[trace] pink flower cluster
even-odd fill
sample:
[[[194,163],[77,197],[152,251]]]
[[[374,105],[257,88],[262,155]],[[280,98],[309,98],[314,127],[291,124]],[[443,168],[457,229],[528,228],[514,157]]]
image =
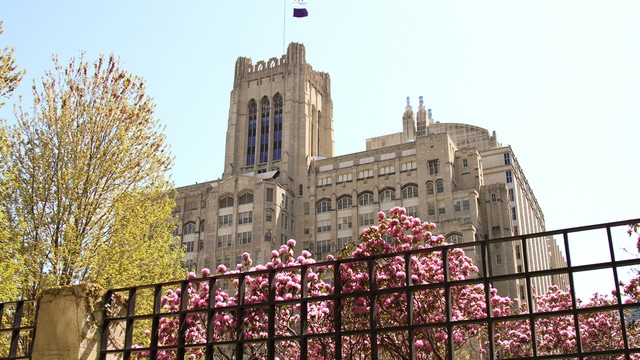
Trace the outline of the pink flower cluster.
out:
[[[479,271],[462,249],[447,247],[443,236],[431,234],[436,225],[407,215],[403,208],[392,208],[387,215],[380,211],[377,225],[363,231],[360,240],[349,245],[342,251],[347,258],[336,264],[316,264],[308,250],[295,257],[296,242],[292,239],[271,253],[271,259],[267,264],[253,266],[249,253],[242,254],[242,263],[231,270],[220,264],[216,270],[225,278],[232,273],[235,291],[227,292],[219,286],[209,290],[209,279],[197,280],[194,273],[189,275],[188,300],[184,343],[188,345],[206,344],[208,322],[213,326],[211,342],[236,341],[238,329],[248,344],[244,349],[246,359],[267,359],[265,340],[269,335],[269,299],[272,293],[276,304],[274,314],[277,358],[282,359],[300,359],[300,344],[292,339],[303,331],[310,335],[328,335],[308,338],[307,350],[309,359],[332,359],[338,356],[333,336],[335,315],[340,311],[342,331],[356,334],[343,336],[341,352],[343,358],[368,359],[372,357],[369,335],[359,335],[358,331],[377,328],[377,343],[380,359],[409,359],[409,340],[407,332],[388,330],[411,324],[425,326],[414,331],[415,358],[420,359],[444,359],[449,355],[448,341],[451,334],[455,352],[474,349],[482,354],[488,350],[487,327],[472,321],[490,317],[495,318],[493,333],[496,356],[502,358],[528,357],[533,355],[532,327],[524,304],[518,307],[511,299],[499,296],[495,288],[489,287],[490,310],[486,307],[487,296],[484,283],[450,284],[448,292],[440,285],[445,281],[464,281]],[[576,352],[579,331],[584,351],[596,351],[620,348],[623,344],[623,327],[618,311],[602,311],[598,307],[616,304],[615,298],[594,294],[587,303],[576,302],[580,308],[594,310],[581,313],[576,321],[571,313],[554,316],[554,312],[570,310],[574,307],[571,292],[552,287],[544,295],[534,296],[537,307],[534,325],[538,355],[551,355]],[[175,313],[181,308],[181,291],[168,290],[162,300],[162,309],[167,315],[160,319],[158,346],[169,347],[177,345],[179,318]],[[634,279],[622,288],[629,302],[640,302],[640,279]],[[640,327],[626,326],[627,340],[631,346],[640,346]],[[324,280],[334,279],[334,270],[339,272],[341,303],[336,305],[332,295],[338,290]],[[215,347],[215,358],[234,358],[233,347]],[[187,347],[186,354],[192,359],[203,359],[204,355],[201,347]],[[175,359],[175,350],[158,351],[158,359]],[[215,310],[212,321],[206,321],[210,293]],[[241,301],[244,305],[244,315],[240,324],[236,307]],[[144,349],[137,354],[138,358],[148,357],[149,353]],[[454,323],[452,331],[442,324],[448,320]],[[302,304],[306,304],[306,319],[302,319]],[[404,251],[417,249],[422,251],[408,255]],[[407,311],[410,305],[413,310],[411,319]],[[407,292],[407,285],[412,285],[415,290]],[[210,276],[206,268],[201,275]]]

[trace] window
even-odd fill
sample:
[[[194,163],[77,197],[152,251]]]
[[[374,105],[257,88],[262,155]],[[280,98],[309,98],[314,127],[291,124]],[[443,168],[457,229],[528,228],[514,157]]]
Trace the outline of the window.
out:
[[[497,254],[496,257],[496,264],[502,264],[502,259],[501,254]]]
[[[516,245],[515,248],[516,255],[516,259],[521,259],[521,252],[520,245]]]
[[[194,201],[190,201],[192,202],[187,202],[185,205],[185,211],[196,210],[197,208],[197,203]]]
[[[324,220],[326,221],[321,221],[317,223],[317,233],[331,232],[331,221],[329,220]]]
[[[518,273],[522,273],[523,271],[523,266],[521,265],[517,265],[517,271]]]
[[[462,235],[458,234],[451,234],[453,235],[449,235],[446,239],[446,242],[452,244],[459,244],[463,242],[463,238]]]
[[[252,223],[252,211],[245,211],[247,212],[242,212],[238,213],[238,224],[240,225],[244,224],[248,224]]]
[[[470,209],[470,203],[468,199],[466,199],[462,201],[463,209],[463,211],[469,211]]]
[[[384,166],[379,168],[379,175],[381,175],[381,176],[395,173],[395,169],[393,165],[389,165],[391,166]]]
[[[248,192],[246,193],[245,193],[239,197],[239,205],[253,203],[253,193],[249,192]]]
[[[193,252],[194,250],[194,241],[187,241],[189,242],[185,242],[184,245],[186,248],[185,252]]]
[[[459,201],[455,201],[454,204],[454,212],[460,212],[461,210],[461,202]]]
[[[178,213],[181,212],[181,206],[177,205],[174,209],[173,211],[174,213]]]
[[[413,161],[414,162],[409,162],[401,164],[401,172],[409,171],[415,169],[417,169],[417,162]]]
[[[232,207],[234,204],[234,200],[232,196],[228,195],[224,197],[219,201],[219,208],[221,208]]]
[[[371,170],[363,170],[358,172],[358,179],[363,179],[372,178],[373,176],[373,170],[369,169]]]
[[[437,206],[438,204],[438,214],[445,214],[445,205],[444,200],[439,200]]]
[[[237,245],[241,245],[250,244],[251,242],[252,236],[252,232],[251,231],[247,232],[237,233]]]
[[[338,175],[338,177],[337,182],[340,183],[347,182],[351,182],[352,180],[352,174],[350,173],[346,173],[348,174],[344,174]]]
[[[280,218],[279,216],[280,227],[287,229],[288,227],[288,223],[289,219],[287,214],[283,212],[282,211]]]
[[[202,200],[201,203],[201,208],[206,208],[207,204],[207,201],[206,200]]]
[[[439,160],[429,160],[427,164],[429,170],[429,174],[432,175],[437,175],[439,172]]]
[[[435,207],[433,203],[429,203],[428,206],[428,215],[433,216],[435,215]]]
[[[179,228],[177,225],[173,232],[173,236],[178,236],[179,234]]]
[[[433,195],[434,193],[433,181],[432,183],[431,181],[426,183],[427,195]]]
[[[366,213],[364,214],[359,214],[358,217],[358,226],[369,226],[374,225],[375,217],[374,218],[374,213]]]
[[[417,217],[418,215],[418,207],[416,206],[410,206],[406,207],[407,214],[408,216]]]
[[[196,232],[196,228],[195,223],[191,222],[186,224],[183,227],[183,235],[191,234]]]
[[[387,202],[395,200],[395,190],[391,189],[386,189],[379,193],[379,200],[382,204],[382,202]]]
[[[273,220],[273,210],[269,209],[267,209],[265,213],[265,221],[268,222],[272,222]]]
[[[219,228],[227,227],[232,226],[233,222],[233,214],[226,214],[228,215],[223,215],[219,216],[218,225]]]
[[[256,101],[252,99],[248,105],[248,123],[247,146],[247,152],[246,165],[250,166],[255,164],[256,138],[257,120],[257,106]]]
[[[331,177],[323,177],[317,179],[317,186],[323,186],[330,185],[332,182]]]
[[[204,233],[205,226],[205,222],[204,220],[200,222],[199,231],[202,233]]]
[[[511,188],[509,189],[508,190],[509,198],[511,202],[515,201],[514,191],[515,190]]]
[[[346,216],[348,217],[344,217],[338,218],[338,225],[337,223],[338,230],[352,229],[352,216]]]
[[[442,180],[438,180],[436,183],[436,189],[437,193],[444,193],[444,181]]]
[[[462,160],[463,168],[467,168],[468,166],[468,160],[466,159],[464,159]]]
[[[299,196],[303,196],[303,185],[301,184],[299,184]]]
[[[316,245],[316,252],[319,253],[325,253],[330,252],[331,248],[331,240],[320,240],[322,241],[318,241]]]
[[[517,212],[515,207],[513,207],[511,208],[512,216],[512,220],[517,220]]]
[[[346,195],[348,196],[343,196],[338,199],[337,204],[337,209],[340,210],[344,209],[348,209],[352,207],[352,200],[351,196],[350,196]]]
[[[269,202],[273,202],[274,200],[274,189],[270,188],[267,188],[266,191],[266,201]]]
[[[261,101],[261,119],[260,142],[260,163],[264,163],[268,161],[269,149],[269,141],[270,103],[267,97],[263,97]]]
[[[402,190],[402,197],[403,199],[414,198],[418,197],[418,190],[417,186],[413,185],[407,185],[409,186],[405,186]]]
[[[283,109],[283,101],[282,97],[279,93],[274,96],[273,100],[274,104],[274,128],[272,158],[275,161],[281,159],[282,155],[282,125],[283,121],[282,117]]]
[[[490,196],[492,204],[493,202],[494,204],[497,200],[497,197],[495,193],[491,193]]]
[[[364,193],[358,197],[358,204],[359,206],[363,206],[371,204],[373,204],[373,194],[369,193]]]
[[[512,183],[513,181],[513,175],[511,170],[507,170],[506,173],[506,182],[508,183]]]
[[[331,202],[328,200],[325,199],[318,202],[316,208],[316,213],[322,213],[331,211]]]
[[[232,242],[232,235],[230,234],[226,235],[221,235],[217,237],[217,248],[230,247]]]
[[[509,165],[511,164],[511,160],[510,153],[506,152],[508,153],[504,153],[504,163],[505,165]]]
[[[347,244],[352,242],[352,237],[350,236],[346,237],[342,237],[337,239],[337,245],[338,249],[343,249]]]

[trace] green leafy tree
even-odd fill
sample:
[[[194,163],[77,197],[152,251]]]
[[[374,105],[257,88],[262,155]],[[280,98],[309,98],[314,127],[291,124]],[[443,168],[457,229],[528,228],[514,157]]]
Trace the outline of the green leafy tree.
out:
[[[15,285],[17,271],[21,266],[21,257],[18,251],[19,246],[16,242],[12,241],[9,235],[7,218],[0,207],[0,250],[0,293],[0,301],[5,301],[13,299],[18,295]],[[0,49],[0,109],[5,105],[4,99],[8,99],[17,87],[24,75],[25,70],[19,70],[14,55],[14,49],[5,46],[4,49]],[[6,124],[0,118],[0,194],[7,194],[7,174],[8,168],[6,165],[8,161],[9,141],[7,134]],[[0,34],[3,34],[2,23],[0,20]]]
[[[175,203],[171,195],[173,185],[166,176],[173,162],[160,122],[154,118],[154,103],[146,93],[143,79],[120,68],[119,60],[113,56],[102,56],[91,65],[82,55],[79,60],[72,59],[67,66],[62,66],[54,55],[55,70],[46,72],[39,87],[34,83],[32,109],[27,113],[20,104],[16,109],[17,124],[10,129],[11,146],[9,156],[9,190],[2,201],[9,221],[8,235],[20,244],[24,260],[17,286],[25,298],[33,297],[41,288],[85,282],[89,282],[106,287],[116,287],[170,280],[185,275],[181,269],[182,251],[174,242],[172,234],[175,224],[171,221],[171,213]]]

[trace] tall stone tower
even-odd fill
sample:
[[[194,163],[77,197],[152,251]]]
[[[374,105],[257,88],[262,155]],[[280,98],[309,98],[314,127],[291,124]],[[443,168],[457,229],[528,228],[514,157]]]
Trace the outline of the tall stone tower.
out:
[[[309,165],[314,158],[328,158],[334,156],[333,121],[329,74],[315,71],[306,61],[304,44],[292,43],[288,46],[287,53],[280,58],[273,58],[253,64],[251,58],[241,57],[236,60],[234,82],[230,98],[230,106],[226,139],[225,164],[223,179],[231,176],[252,173],[258,174],[279,170],[279,175],[275,180],[297,194],[307,186],[306,181]]]

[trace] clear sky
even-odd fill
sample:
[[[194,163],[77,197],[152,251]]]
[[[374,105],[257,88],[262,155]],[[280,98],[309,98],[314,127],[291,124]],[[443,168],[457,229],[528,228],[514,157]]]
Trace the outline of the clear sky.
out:
[[[85,50],[90,61],[102,53],[120,55],[124,68],[145,78],[175,156],[172,178],[178,187],[217,178],[222,174],[226,125],[235,61],[239,55],[251,57],[255,62],[284,54],[283,43],[294,41],[306,44],[307,60],[315,70],[331,73],[336,155],[365,150],[365,138],[401,131],[401,120],[407,95],[415,108],[421,95],[437,121],[468,123],[496,131],[501,144],[511,145],[545,214],[548,230],[638,217],[638,141],[640,111],[640,0],[432,1],[366,1],[310,0],[309,18],[293,19],[291,2],[282,0],[204,1],[53,1],[1,0],[0,7],[5,33],[0,38],[0,44],[15,47],[18,63],[29,72],[18,92],[28,96],[33,79],[39,80],[52,65],[51,54],[58,54],[63,62]],[[14,122],[11,104],[18,100],[14,96],[0,112],[0,116]]]

